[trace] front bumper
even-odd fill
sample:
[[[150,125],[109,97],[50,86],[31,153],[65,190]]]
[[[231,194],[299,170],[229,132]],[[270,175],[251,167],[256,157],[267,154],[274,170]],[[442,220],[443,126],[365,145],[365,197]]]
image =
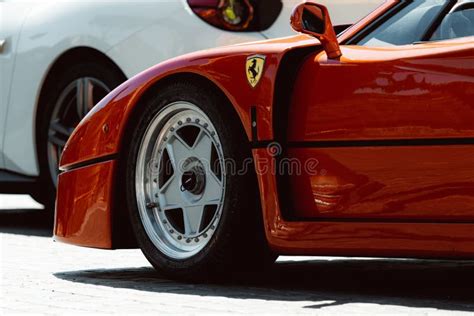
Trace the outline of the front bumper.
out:
[[[84,166],[79,168],[64,172],[59,175],[56,208],[54,231],[54,240],[62,242],[82,246],[106,249],[112,249],[112,215],[111,213],[113,200],[113,176],[115,172],[116,164],[116,160],[112,160]]]

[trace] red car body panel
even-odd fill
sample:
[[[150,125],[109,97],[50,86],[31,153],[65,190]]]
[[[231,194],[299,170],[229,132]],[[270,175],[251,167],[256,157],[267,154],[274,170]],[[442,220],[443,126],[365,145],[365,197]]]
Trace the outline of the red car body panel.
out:
[[[113,192],[113,181],[116,161],[108,161],[106,162],[98,163],[84,168],[80,168],[62,173],[60,176],[61,185],[58,189],[58,196],[56,208],[62,212],[56,212],[55,223],[55,239],[59,241],[70,243],[78,245],[108,249],[112,247],[112,215],[111,211],[114,199]]]
[[[278,190],[276,179],[271,173],[267,173],[259,177],[259,182],[266,236],[269,244],[275,252],[280,254],[303,255],[365,256],[404,257],[429,258],[474,258],[474,226],[473,222],[459,223],[418,223],[414,221],[382,222],[332,221],[322,219],[318,221],[295,221],[285,220],[281,200],[277,194]],[[273,158],[267,149],[254,149],[254,155],[258,170],[268,168],[267,161]],[[259,162],[264,162],[260,166]]]
[[[304,161],[317,157],[320,169],[324,169],[325,175],[301,173],[290,178],[293,204],[289,207],[301,218],[349,218],[446,220],[474,220],[474,146],[462,144],[474,136],[474,36],[473,38],[390,48],[343,47],[343,57],[339,60],[328,60],[324,53],[310,55],[301,68],[289,110],[287,135],[289,143],[303,143],[306,148],[291,148],[287,157]],[[333,140],[339,148],[323,148],[328,145],[334,146]],[[407,140],[415,140],[416,147],[411,146]]]
[[[442,42],[381,48],[350,46],[342,46],[343,55],[340,60],[328,60],[324,53],[310,55],[302,66],[296,84],[290,111],[288,137],[288,141],[308,141],[357,139],[406,139],[474,137],[474,108],[472,103],[474,78],[474,37],[467,39],[446,41]]]
[[[285,121],[288,126],[283,143],[286,156],[302,160],[317,157],[317,173],[291,176],[284,182],[273,172],[257,172],[266,234],[270,247],[279,254],[317,254],[334,255],[474,258],[474,197],[473,145],[423,146],[422,150],[408,146],[342,147],[326,146],[323,142],[380,141],[432,139],[465,139],[473,137],[474,129],[468,122],[474,114],[472,106],[473,84],[473,41],[469,39],[417,45],[415,50],[404,47],[381,49],[366,47],[341,46],[343,57],[339,60],[328,60],[313,38],[306,36],[297,36],[291,38],[219,49],[187,55],[156,66],[121,85],[98,104],[73,133],[62,155],[55,229],[55,238],[64,242],[100,248],[113,248],[113,223],[117,190],[114,183],[117,166],[116,159],[127,131],[128,119],[144,94],[162,80],[183,74],[194,74],[207,79],[225,94],[235,109],[249,140],[256,143],[276,140],[275,119],[275,85],[282,60],[289,52],[314,46],[315,52],[307,57],[297,74],[295,87]],[[265,71],[258,86],[254,89],[248,84],[244,68],[247,57],[256,54],[266,55]],[[389,1],[338,39],[343,42],[399,1]],[[253,148],[257,171],[279,160],[266,148]],[[252,130],[251,107],[256,109],[257,128],[255,136]],[[443,102],[456,107],[462,114],[454,114],[443,109]],[[426,88],[438,97],[434,103],[427,105]],[[393,92],[389,86],[392,81],[402,84]],[[368,101],[376,98],[375,106],[369,106]],[[290,186],[288,190],[282,190],[282,183]],[[446,94],[453,97],[448,101],[442,97]],[[461,82],[467,83],[461,87],[452,83]],[[414,75],[419,68],[423,70],[421,75]],[[350,119],[350,115],[357,116],[355,122]]]
[[[419,221],[450,222],[474,221],[474,149],[472,145],[466,146],[431,146],[420,148],[414,148],[409,146],[392,148],[383,147],[367,148],[289,148],[289,156],[304,162],[317,157],[316,173],[301,173],[290,176],[289,182],[290,194],[292,203],[289,207],[298,218],[330,219],[354,219]]]

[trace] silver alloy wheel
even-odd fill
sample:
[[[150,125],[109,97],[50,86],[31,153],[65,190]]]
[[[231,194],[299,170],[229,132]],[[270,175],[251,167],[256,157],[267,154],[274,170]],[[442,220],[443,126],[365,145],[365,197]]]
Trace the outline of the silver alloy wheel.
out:
[[[151,121],[141,141],[135,171],[135,182],[136,196],[139,214],[146,233],[157,249],[170,258],[175,259],[187,259],[197,254],[206,246],[216,230],[220,221],[225,193],[225,179],[223,172],[224,157],[220,140],[212,123],[205,113],[194,104],[180,101],[167,105]]]
[[[83,77],[75,80],[65,87],[61,92],[53,109],[49,125],[47,148],[47,152],[48,164],[53,183],[57,187],[57,182],[59,159],[66,143],[71,134],[74,129],[98,101],[99,101],[112,90],[106,84],[96,78],[88,77]]]

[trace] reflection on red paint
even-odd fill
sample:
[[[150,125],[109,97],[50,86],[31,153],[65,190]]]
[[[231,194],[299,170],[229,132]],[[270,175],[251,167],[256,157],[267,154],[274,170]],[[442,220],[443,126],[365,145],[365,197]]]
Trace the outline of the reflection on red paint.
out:
[[[108,249],[112,247],[111,224],[111,211],[113,203],[112,189],[113,187],[113,174],[115,170],[115,161],[109,161],[74,170],[60,174],[59,179],[58,191],[56,205],[55,229],[54,234],[56,240],[77,245],[84,246]]]

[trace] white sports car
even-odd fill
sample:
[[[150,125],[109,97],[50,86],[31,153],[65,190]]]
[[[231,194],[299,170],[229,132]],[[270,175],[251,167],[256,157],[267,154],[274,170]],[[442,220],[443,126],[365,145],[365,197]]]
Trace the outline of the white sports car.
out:
[[[54,202],[58,160],[66,141],[74,128],[90,109],[103,97],[120,83],[151,66],[172,57],[193,51],[224,45],[284,36],[292,33],[288,25],[290,11],[300,0],[151,0],[129,1],[0,0],[0,193],[28,193],[46,206]],[[326,0],[321,2],[330,7],[335,25],[351,24],[379,5],[382,0]]]

